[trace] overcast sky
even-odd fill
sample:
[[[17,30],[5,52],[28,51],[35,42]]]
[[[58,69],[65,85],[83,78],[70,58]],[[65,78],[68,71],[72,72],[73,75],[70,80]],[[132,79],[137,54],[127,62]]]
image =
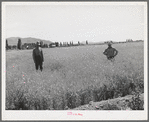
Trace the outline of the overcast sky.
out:
[[[64,42],[71,41],[78,42],[78,41],[82,42],[87,40],[90,42],[97,42],[110,40],[117,41],[124,41],[127,39],[131,39],[135,40],[140,39],[144,39],[144,5],[7,5],[5,8],[5,16],[6,38],[11,37],[20,37],[24,38],[27,37],[31,37],[43,39],[53,41]]]

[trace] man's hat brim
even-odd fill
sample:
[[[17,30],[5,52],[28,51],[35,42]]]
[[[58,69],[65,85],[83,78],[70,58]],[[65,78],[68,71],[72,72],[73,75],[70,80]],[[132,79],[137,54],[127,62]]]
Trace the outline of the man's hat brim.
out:
[[[38,42],[35,44],[40,46],[40,42]]]

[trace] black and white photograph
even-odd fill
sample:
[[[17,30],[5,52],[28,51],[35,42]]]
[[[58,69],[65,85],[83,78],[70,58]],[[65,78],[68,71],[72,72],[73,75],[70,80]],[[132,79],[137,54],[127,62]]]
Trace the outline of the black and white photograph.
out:
[[[2,120],[146,120],[147,118],[148,105],[147,97],[148,93],[147,66],[147,8],[147,2],[2,2]]]

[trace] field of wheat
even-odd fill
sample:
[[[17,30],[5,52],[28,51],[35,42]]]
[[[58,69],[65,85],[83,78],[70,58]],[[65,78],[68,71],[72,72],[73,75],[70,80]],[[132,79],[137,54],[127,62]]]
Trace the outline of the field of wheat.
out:
[[[6,110],[60,110],[71,109],[88,103],[91,101],[98,101],[110,99],[120,97],[137,92],[144,93],[144,61],[143,42],[137,42],[135,43],[113,44],[113,47],[117,49],[119,53],[116,57],[114,62],[108,61],[104,55],[103,56],[103,52],[107,47],[107,45],[99,45],[81,46],[71,47],[53,48],[49,48],[43,49],[44,59],[43,72],[36,72],[34,63],[32,57],[32,50],[19,50],[21,51],[14,50],[6,52]]]

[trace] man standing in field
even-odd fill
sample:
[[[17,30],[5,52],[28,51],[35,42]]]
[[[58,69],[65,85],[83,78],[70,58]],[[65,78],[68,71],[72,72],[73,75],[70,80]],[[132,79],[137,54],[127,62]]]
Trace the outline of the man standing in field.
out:
[[[102,53],[107,56],[107,59],[113,61],[111,60],[115,58],[114,57],[118,54],[118,51],[114,48],[112,48],[111,43],[108,43],[108,48]]]
[[[37,72],[39,66],[41,71],[43,70],[43,65],[42,67],[44,59],[43,57],[43,53],[42,50],[40,46],[40,42],[37,42],[36,47],[33,51],[33,58],[35,65],[36,70]]]

